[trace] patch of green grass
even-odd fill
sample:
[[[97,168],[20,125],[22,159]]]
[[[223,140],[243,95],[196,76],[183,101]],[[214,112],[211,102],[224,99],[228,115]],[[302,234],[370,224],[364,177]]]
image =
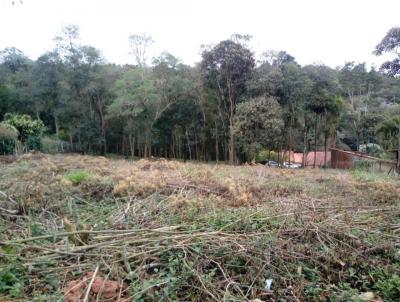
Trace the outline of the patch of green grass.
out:
[[[78,170],[71,172],[66,175],[65,176],[66,179],[70,181],[74,184],[76,185],[82,183],[90,178],[90,173],[84,170]]]
[[[400,275],[394,273],[390,273],[386,271],[382,268],[378,268],[370,272],[371,277],[377,281],[373,284],[373,288],[377,291],[385,301],[400,301]]]
[[[368,171],[361,169],[355,169],[350,171],[351,174],[356,180],[361,181],[371,181],[384,180],[390,178],[392,178],[385,173]]]
[[[16,264],[14,262],[10,263],[0,271],[0,294],[4,294],[8,295],[13,298],[18,298],[22,296],[23,292],[23,284],[21,280],[22,274],[22,269]]]

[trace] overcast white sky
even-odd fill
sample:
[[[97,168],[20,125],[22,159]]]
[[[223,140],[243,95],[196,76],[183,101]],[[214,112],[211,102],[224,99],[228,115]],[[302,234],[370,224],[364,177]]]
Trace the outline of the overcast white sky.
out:
[[[233,33],[249,34],[253,36],[251,47],[258,54],[270,49],[285,50],[296,58],[302,65],[317,62],[335,67],[347,61],[353,61],[379,65],[383,58],[377,58],[371,54],[375,46],[392,26],[400,26],[400,0],[263,0],[126,0],[23,0],[22,5],[16,0],[15,6],[11,4],[12,0],[0,0],[0,50],[11,45],[20,49],[33,59],[53,47],[53,38],[63,25],[73,23],[80,27],[82,43],[98,47],[109,62],[122,63],[132,63],[133,59],[129,55],[128,36],[133,33],[145,32],[151,35],[155,41],[152,52],[153,56],[166,49],[189,65],[200,60],[200,45],[214,43],[227,38]]]

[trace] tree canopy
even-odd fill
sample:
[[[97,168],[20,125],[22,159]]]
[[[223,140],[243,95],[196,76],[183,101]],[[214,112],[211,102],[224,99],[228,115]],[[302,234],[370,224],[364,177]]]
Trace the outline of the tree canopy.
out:
[[[301,66],[293,55],[283,50],[266,50],[258,60],[249,46],[250,36],[237,34],[216,44],[203,47],[200,62],[194,66],[186,65],[172,54],[165,52],[151,59],[148,55],[155,41],[147,33],[135,33],[126,38],[131,50],[132,64],[120,65],[108,63],[97,48],[81,43],[78,26],[68,24],[55,36],[53,49],[32,60],[19,49],[12,47],[0,51],[0,121],[3,121],[2,132],[12,134],[4,125],[13,126],[18,132],[19,140],[27,142],[27,135],[21,123],[40,123],[40,133],[68,145],[71,151],[99,154],[114,153],[126,156],[158,156],[191,159],[237,162],[252,160],[259,150],[292,150],[304,153],[322,151],[336,145],[349,150],[364,150],[367,145],[381,145],[384,149],[397,148],[396,123],[400,110],[399,53],[400,41],[399,28],[392,28],[375,49],[375,55],[392,52],[396,59],[384,63],[380,70],[370,69],[363,63],[347,62],[335,69],[322,64]]]

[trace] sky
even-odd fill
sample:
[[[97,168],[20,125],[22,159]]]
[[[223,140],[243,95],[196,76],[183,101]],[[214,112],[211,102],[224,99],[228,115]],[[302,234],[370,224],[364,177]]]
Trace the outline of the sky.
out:
[[[373,56],[372,51],[391,27],[400,26],[400,0],[238,0],[21,0],[15,0],[14,6],[11,0],[0,0],[0,49],[12,46],[17,47],[33,59],[54,47],[53,37],[67,24],[79,25],[82,44],[91,45],[99,49],[108,62],[122,64],[135,62],[129,52],[128,35],[144,32],[150,34],[155,42],[149,52],[149,56],[155,56],[166,50],[188,64],[193,64],[201,60],[200,45],[215,44],[230,37],[234,33],[253,35],[250,47],[257,57],[267,50],[284,50],[296,58],[301,65],[323,63],[333,67],[341,66],[347,61],[366,62],[370,66],[374,65],[378,66],[385,58]]]

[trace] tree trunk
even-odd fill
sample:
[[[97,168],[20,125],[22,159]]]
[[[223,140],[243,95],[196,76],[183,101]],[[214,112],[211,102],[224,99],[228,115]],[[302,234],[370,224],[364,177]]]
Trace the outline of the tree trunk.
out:
[[[328,167],[327,166],[327,143],[328,137],[327,120],[327,114],[325,111],[325,122],[324,145],[324,168]]]
[[[102,142],[101,151],[101,155],[105,155],[107,151],[106,131],[106,123],[103,114],[101,110],[99,110],[100,115],[101,129]]]
[[[327,165],[327,141],[328,137],[327,133],[325,133],[324,142],[324,166],[326,169]]]
[[[135,139],[132,134],[129,134],[129,139],[130,149],[131,157],[134,158],[135,154],[134,155],[135,149]]]
[[[303,151],[303,155],[302,162],[303,168],[306,166],[307,162],[307,143],[308,133],[308,129],[309,128],[305,127],[304,134],[303,142],[304,144]]]
[[[185,134],[187,142],[188,149],[189,155],[189,160],[192,160],[192,154],[190,144],[189,137],[187,129],[186,128]]]
[[[291,111],[290,124],[288,132],[288,141],[289,157],[289,166],[291,165],[291,161],[292,147],[292,135],[293,119],[293,115]]]
[[[354,151],[359,151],[360,139],[360,134],[359,127],[360,123],[358,122],[354,122],[354,125],[356,137],[356,150]]]
[[[219,152],[218,137],[218,126],[216,121],[215,123],[215,144],[216,160],[217,164],[219,160]]]
[[[230,133],[229,140],[229,164],[234,165],[235,163],[235,140],[234,142],[235,137],[233,128],[233,124],[234,123],[230,122],[230,126],[229,135]]]
[[[317,142],[317,136],[318,120],[318,116],[316,113],[315,117],[314,134],[314,157],[313,168],[317,167],[316,166],[316,162]]]
[[[151,129],[146,129],[145,134],[144,151],[144,157],[149,158],[152,156],[151,135]]]
[[[56,133],[56,137],[59,138],[59,124],[58,115],[56,114],[54,114],[54,124]]]
[[[400,124],[398,127],[398,143],[397,158],[397,172],[400,173]]]

